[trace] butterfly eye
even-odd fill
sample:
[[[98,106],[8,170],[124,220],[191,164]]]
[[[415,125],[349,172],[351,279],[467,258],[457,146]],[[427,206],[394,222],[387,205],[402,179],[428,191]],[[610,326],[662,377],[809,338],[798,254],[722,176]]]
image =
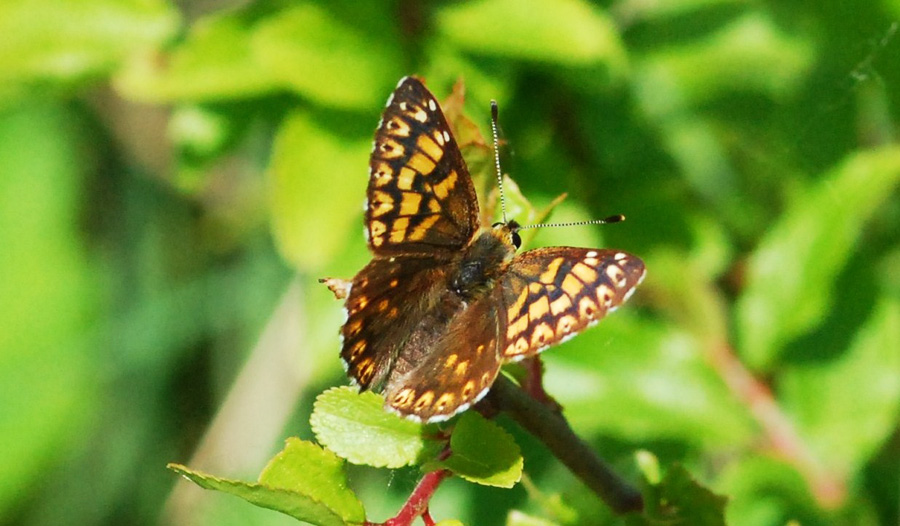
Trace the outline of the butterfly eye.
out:
[[[513,231],[511,234],[512,240],[512,242],[516,249],[520,248],[522,241],[520,236],[517,232]]]

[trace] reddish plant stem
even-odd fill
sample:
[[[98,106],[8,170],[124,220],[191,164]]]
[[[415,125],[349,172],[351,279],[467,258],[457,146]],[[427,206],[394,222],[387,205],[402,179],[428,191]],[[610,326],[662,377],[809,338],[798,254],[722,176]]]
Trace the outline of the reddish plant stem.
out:
[[[428,473],[421,479],[412,493],[396,516],[384,522],[382,526],[410,526],[417,517],[422,516],[426,526],[433,526],[434,522],[428,511],[428,505],[430,500],[440,485],[442,481],[450,476],[451,472],[447,470],[441,470]],[[378,526],[377,523],[366,522],[366,526]]]
[[[846,485],[845,481],[829,472],[812,452],[799,435],[791,419],[782,411],[769,388],[755,377],[743,364],[728,345],[719,345],[710,354],[710,362],[736,397],[746,405],[762,428],[774,451],[796,467],[806,479],[816,497],[822,505],[830,507],[839,505],[846,495]]]

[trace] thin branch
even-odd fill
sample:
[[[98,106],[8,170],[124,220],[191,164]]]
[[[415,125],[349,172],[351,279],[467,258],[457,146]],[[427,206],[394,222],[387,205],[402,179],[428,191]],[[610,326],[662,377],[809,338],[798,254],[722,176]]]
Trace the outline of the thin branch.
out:
[[[256,468],[265,461],[271,445],[278,440],[301,392],[310,379],[313,371],[300,365],[307,359],[302,350],[308,349],[305,318],[303,308],[304,286],[296,277],[285,292],[269,318],[263,331],[189,462],[195,468],[210,472],[245,472]],[[197,489],[185,479],[180,477],[164,505],[162,524],[192,524],[201,522],[204,507],[210,497]]]
[[[422,516],[426,523],[435,524],[428,511],[428,505],[431,498],[442,482],[452,474],[447,470],[441,470],[428,473],[421,479],[412,493],[396,516],[386,521],[382,526],[410,526],[417,517]],[[377,526],[376,523],[372,523],[366,522],[367,526]]]
[[[768,440],[775,451],[798,469],[810,485],[814,494],[821,504],[831,507],[839,505],[846,495],[846,482],[828,471],[799,435],[792,421],[782,410],[769,388],[755,377],[743,364],[728,345],[720,345],[709,354],[711,364],[738,399],[748,407],[751,413],[761,426]]]
[[[638,490],[623,479],[582,440],[574,433],[568,423],[562,416],[536,401],[502,374],[495,382],[488,396],[492,403],[500,410],[506,412],[526,430],[545,444],[550,451],[610,507],[614,512],[623,513],[642,510],[643,502],[641,494]]]

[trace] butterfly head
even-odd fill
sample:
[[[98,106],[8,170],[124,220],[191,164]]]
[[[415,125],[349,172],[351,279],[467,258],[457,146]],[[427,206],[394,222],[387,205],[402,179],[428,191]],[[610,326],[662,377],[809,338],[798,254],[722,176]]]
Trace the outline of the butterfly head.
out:
[[[507,222],[497,222],[492,225],[492,235],[500,240],[505,246],[513,246],[516,250],[520,248],[522,243],[521,237],[518,232],[521,227],[514,219]]]

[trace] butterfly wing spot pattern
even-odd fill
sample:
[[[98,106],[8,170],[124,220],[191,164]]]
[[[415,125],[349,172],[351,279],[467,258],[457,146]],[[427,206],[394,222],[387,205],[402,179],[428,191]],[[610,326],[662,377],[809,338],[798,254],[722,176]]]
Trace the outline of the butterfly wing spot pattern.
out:
[[[416,77],[404,77],[391,95],[377,130],[372,150],[365,216],[366,231],[373,258],[351,281],[323,280],[339,298],[345,298],[347,320],[341,330],[342,344],[341,356],[349,376],[360,388],[384,392],[386,408],[412,420],[430,422],[444,420],[470,407],[487,393],[504,363],[532,356],[585,330],[626,301],[645,275],[643,261],[623,251],[566,247],[541,248],[516,255],[516,222],[481,227],[473,182],[449,126],[435,98]]]

